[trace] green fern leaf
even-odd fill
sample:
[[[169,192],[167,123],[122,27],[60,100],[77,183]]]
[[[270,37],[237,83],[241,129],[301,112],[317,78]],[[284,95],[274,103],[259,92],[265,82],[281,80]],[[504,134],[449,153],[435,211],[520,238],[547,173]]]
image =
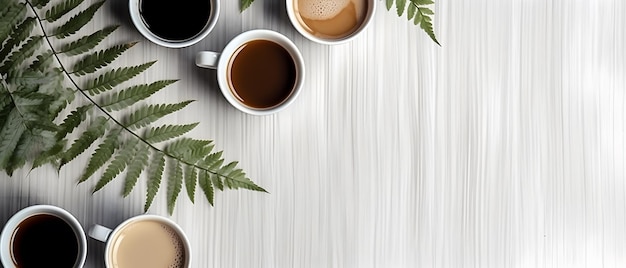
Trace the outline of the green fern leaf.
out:
[[[20,64],[24,62],[27,58],[33,55],[35,51],[42,45],[42,36],[36,36],[30,38],[19,50],[12,54],[9,58],[3,65],[0,69],[0,73],[7,73],[11,69],[17,68]]]
[[[36,18],[30,17],[25,20],[19,25],[18,25],[0,51],[0,63],[8,56],[14,48],[29,37],[36,23]]]
[[[107,167],[104,173],[94,188],[93,193],[97,192],[99,190],[115,178],[119,174],[126,169],[126,168],[131,161],[136,151],[138,142],[139,140],[133,137],[128,144],[124,145],[125,149],[118,152],[117,154],[111,162]]]
[[[43,164],[51,163],[59,159],[62,154],[63,150],[67,144],[67,140],[62,140],[58,142],[50,149],[37,156],[33,162],[31,169],[32,170],[39,167],[45,165]]]
[[[74,64],[71,74],[79,76],[94,72],[99,69],[105,67],[118,57],[124,52],[128,49],[134,46],[138,42],[133,42],[131,43],[114,46],[108,49],[99,51],[85,57],[81,60]]]
[[[148,169],[149,171],[147,183],[147,187],[146,200],[144,207],[144,211],[147,212],[153,201],[159,189],[163,174],[165,163],[165,156],[161,151],[156,151]]]
[[[46,6],[50,1],[51,0],[32,0],[30,1],[32,5],[40,9]]]
[[[434,1],[430,0],[410,0],[414,3],[419,6],[429,5],[434,4]]]
[[[214,204],[214,191],[212,183],[209,174],[205,171],[201,171],[199,175],[198,183],[200,187],[203,191],[205,195],[206,198],[211,205],[212,207]]]
[[[181,163],[173,159],[169,161],[170,165],[169,170],[167,178],[168,182],[167,187],[167,199],[168,213],[172,216],[173,212],[177,198],[182,188],[183,178]]]
[[[183,125],[164,125],[156,128],[152,128],[147,131],[143,138],[148,143],[152,144],[161,142],[169,140],[180,136],[190,131],[196,127],[198,123]]]
[[[213,184],[216,187],[221,191],[225,190],[224,189],[224,185],[222,179],[217,174],[211,173],[210,172],[210,177]]]
[[[241,0],[240,4],[241,8],[240,6],[240,12],[242,12],[248,8],[254,1],[255,0]]]
[[[234,170],[226,176],[224,176],[224,182],[229,188],[234,189],[242,188],[250,190],[264,192],[268,192],[261,187],[257,185],[248,178],[247,179],[246,174],[240,169],[236,169],[238,170]]]
[[[53,53],[51,50],[47,50],[47,51],[41,54],[36,56],[36,60],[30,65],[30,69],[34,71],[38,71],[42,73],[49,69],[53,61]]]
[[[57,20],[75,8],[85,0],[66,0],[52,7],[45,13],[45,18],[43,18],[49,22],[53,22]]]
[[[104,117],[100,116],[93,121],[90,125],[74,143],[70,147],[62,156],[60,165],[62,166],[75,158],[80,154],[84,152],[93,142],[103,135],[104,135],[106,124],[109,120]]]
[[[118,141],[121,128],[117,128],[109,132],[102,143],[100,143],[98,147],[92,155],[83,174],[79,179],[79,183],[86,181],[90,177],[110,159],[115,151],[118,147]]]
[[[202,159],[212,151],[213,147],[211,145],[212,141],[202,140],[198,140],[187,138],[182,138],[173,142],[167,146],[165,151],[169,154],[184,161],[188,163],[194,164]]]
[[[164,104],[150,105],[144,106],[132,113],[124,123],[125,126],[130,129],[135,129],[143,127],[165,116],[181,109],[187,106],[187,105],[193,101],[186,101],[181,103],[171,104]]]
[[[436,38],[435,34],[433,29],[432,20],[428,15],[434,14],[431,9],[426,8],[422,8],[418,7],[418,9],[416,17],[417,19],[417,15],[421,15],[420,26],[437,45],[441,45],[440,44]]]
[[[60,130],[58,131],[56,136],[59,140],[63,138],[70,133],[84,120],[86,116],[86,112],[94,106],[90,104],[88,105],[80,106],[73,111],[65,118],[63,122],[60,126]]]
[[[19,140],[17,144],[16,148],[8,161],[5,168],[6,173],[10,176],[12,176],[14,171],[21,167],[26,163],[27,153],[30,149],[30,145],[33,139],[33,135],[28,131],[24,131]]]
[[[24,2],[19,4],[14,2],[8,5],[4,6],[4,12],[0,13],[0,44],[4,43],[4,42],[8,37],[13,30],[13,27],[23,18],[26,11]]]
[[[29,129],[23,133],[13,154],[7,166],[6,170],[11,176],[13,171],[24,166],[27,160],[48,150],[54,145],[54,133],[52,132],[36,129]]]
[[[90,21],[91,21],[95,13],[104,3],[104,1],[100,1],[93,4],[83,11],[82,11],[71,18],[65,23],[61,26],[57,27],[53,34],[53,36],[61,39],[69,36],[73,34],[79,30]]]
[[[88,91],[90,95],[95,95],[111,89],[116,86],[130,79],[144,71],[154,64],[157,61],[153,61],[141,65],[130,67],[121,68],[109,71],[101,75],[97,78],[89,82],[84,90]]]
[[[133,158],[133,160],[129,163],[128,168],[125,179],[123,194],[124,197],[128,196],[136,184],[139,177],[148,164],[149,156],[149,147],[143,143],[140,143],[137,152]]]
[[[387,10],[390,10],[394,3],[394,0],[386,0],[385,3],[386,1],[386,6]]]
[[[223,159],[221,158],[224,151],[220,151],[207,155],[200,165],[205,169],[216,170],[223,164]]]
[[[404,11],[406,8],[406,0],[396,0],[396,4],[397,14],[398,16],[402,16]]]
[[[157,92],[163,88],[179,80],[163,80],[148,84],[144,84],[131,87],[113,93],[109,95],[104,97],[102,101],[100,102],[100,106],[109,112],[113,111],[117,111],[130,106],[141,100],[145,99]]]
[[[184,180],[188,196],[192,203],[194,203],[195,197],[196,186],[198,178],[198,174],[196,168],[190,165],[186,165],[185,167],[184,174]]]
[[[87,52],[91,49],[98,45],[101,41],[118,28],[119,26],[111,26],[107,27],[88,36],[85,36],[75,41],[65,45],[60,49],[59,53],[63,53],[69,55],[78,55]]]
[[[407,20],[409,20],[409,21],[413,19],[417,10],[417,6],[412,3],[411,2],[408,6],[407,13]]]
[[[0,169],[6,169],[8,163],[15,150],[22,135],[26,129],[22,119],[17,109],[13,109],[8,116],[7,121],[3,123],[3,127],[0,131]]]

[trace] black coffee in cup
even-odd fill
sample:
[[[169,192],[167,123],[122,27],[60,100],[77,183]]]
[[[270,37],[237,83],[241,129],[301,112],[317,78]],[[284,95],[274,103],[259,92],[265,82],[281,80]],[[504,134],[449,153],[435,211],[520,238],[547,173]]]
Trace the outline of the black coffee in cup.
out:
[[[140,0],[139,9],[141,17],[148,29],[155,35],[163,39],[171,41],[181,41],[190,39],[202,32],[208,23],[211,13],[211,7],[210,0]]]
[[[285,101],[293,93],[296,83],[297,75],[296,66],[294,60],[288,51],[279,44],[269,40],[252,40],[240,46],[232,56],[229,62],[227,77],[231,91],[236,98],[243,104],[249,107],[260,109],[270,108],[278,105]]]
[[[79,244],[77,236],[71,226],[64,220],[54,215],[48,214],[37,214],[29,217],[20,222],[12,235],[10,251],[15,266],[19,268],[38,267],[66,267],[70,268],[75,266],[79,255]]]

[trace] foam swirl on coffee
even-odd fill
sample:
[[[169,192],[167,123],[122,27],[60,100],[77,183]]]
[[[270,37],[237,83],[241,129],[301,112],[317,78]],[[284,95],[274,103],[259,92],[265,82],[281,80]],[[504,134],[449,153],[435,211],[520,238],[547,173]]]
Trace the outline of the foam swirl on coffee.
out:
[[[343,9],[347,7],[351,0],[300,0],[300,13],[302,17],[314,20],[325,20],[330,19],[338,15]]]
[[[360,28],[365,20],[368,4],[367,0],[294,0],[294,9],[296,17],[303,28],[308,32],[318,37],[328,39],[333,39],[342,38],[350,35]]]

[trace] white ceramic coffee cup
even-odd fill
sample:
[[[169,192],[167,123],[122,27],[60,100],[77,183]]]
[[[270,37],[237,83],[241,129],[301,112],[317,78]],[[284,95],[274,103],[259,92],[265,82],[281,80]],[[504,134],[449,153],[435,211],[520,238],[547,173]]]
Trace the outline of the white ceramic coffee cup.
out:
[[[197,54],[196,59],[196,65],[205,68],[216,69],[218,84],[224,96],[229,103],[241,111],[254,115],[268,115],[282,110],[292,103],[298,95],[303,84],[305,73],[305,67],[303,58],[299,50],[293,42],[282,34],[269,30],[259,29],[245,32],[237,36],[228,43],[221,53],[210,51],[202,51]],[[277,105],[267,108],[258,108],[250,107],[240,102],[234,95],[230,88],[228,80],[229,62],[236,51],[244,44],[254,40],[267,40],[275,42],[285,48],[291,56],[294,62],[296,69],[296,76],[294,88],[289,96],[284,101]]]
[[[72,229],[77,238],[78,250],[78,254],[74,268],[83,267],[86,259],[87,251],[87,245],[85,233],[81,225],[75,217],[67,211],[59,207],[48,205],[35,205],[22,209],[11,217],[4,227],[0,236],[0,258],[2,265],[6,268],[15,267],[11,254],[12,239],[16,229],[22,221],[32,216],[44,214],[53,215],[65,221]]]
[[[190,267],[192,259],[192,255],[190,245],[187,237],[181,228],[174,222],[167,218],[160,216],[143,214],[145,215],[139,215],[128,219],[112,230],[106,227],[97,224],[92,226],[88,231],[88,235],[92,238],[100,241],[106,243],[105,250],[105,264],[107,268],[111,268],[115,267],[111,262],[111,256],[115,250],[113,241],[110,239],[115,237],[127,227],[131,224],[142,221],[155,221],[163,224],[175,231],[183,245],[185,253],[185,264],[182,266],[186,268]]]
[[[338,38],[322,38],[314,35],[305,29],[302,25],[296,13],[294,5],[296,0],[286,0],[286,8],[288,16],[292,24],[297,31],[305,37],[310,40],[321,44],[330,45],[335,45],[345,43],[352,40],[363,32],[371,23],[375,13],[377,2],[376,0],[362,0],[367,2],[367,7],[365,16],[362,22],[358,28],[352,33],[344,37]]]
[[[206,37],[210,33],[217,23],[220,12],[220,0],[206,0],[210,2],[211,13],[207,23],[203,29],[198,34],[191,38],[184,40],[170,40],[159,37],[150,31],[142,18],[140,12],[140,7],[141,1],[150,1],[148,0],[129,0],[129,11],[131,19],[137,29],[145,38],[158,45],[171,48],[180,48],[190,46],[197,43]],[[164,20],[168,20],[170,18],[163,18]],[[176,4],[176,1],[172,1],[173,4]]]

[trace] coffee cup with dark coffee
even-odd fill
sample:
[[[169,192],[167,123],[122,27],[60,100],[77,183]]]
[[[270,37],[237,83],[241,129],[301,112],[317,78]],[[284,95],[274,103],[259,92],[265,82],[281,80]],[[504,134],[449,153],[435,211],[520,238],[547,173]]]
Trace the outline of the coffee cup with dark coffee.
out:
[[[216,24],[220,13],[220,0],[185,0],[181,1],[161,0],[129,0],[129,9],[131,20],[139,32],[146,38],[154,43],[165,47],[174,48],[180,48],[190,46],[197,43],[207,36],[212,30]]]
[[[375,12],[376,4],[376,0],[286,0],[286,9],[291,22],[298,32],[308,39],[318,43],[330,45],[345,43],[353,39],[365,30],[372,20]]]
[[[266,115],[275,113],[285,108],[295,100],[303,84],[305,74],[305,70],[303,58],[298,49],[293,42],[283,35],[274,31],[261,29],[244,32],[232,39],[221,52],[205,51],[199,52],[196,57],[196,66],[217,70],[217,80],[220,88],[226,100],[239,110],[254,115]]]
[[[106,243],[105,250],[105,264],[107,268],[150,268],[157,267],[186,268],[190,267],[192,257],[189,242],[185,234],[177,224],[167,218],[155,215],[148,215],[146,214],[133,217],[125,221],[112,230],[106,227],[99,225],[95,225],[90,228],[88,235],[93,238],[102,242]]]
[[[16,267],[54,267],[77,268],[83,267],[86,259],[87,251],[86,237],[81,225],[75,217],[65,210],[55,206],[45,205],[35,205],[23,209],[13,215],[5,225],[0,236],[0,261],[5,268]]]

